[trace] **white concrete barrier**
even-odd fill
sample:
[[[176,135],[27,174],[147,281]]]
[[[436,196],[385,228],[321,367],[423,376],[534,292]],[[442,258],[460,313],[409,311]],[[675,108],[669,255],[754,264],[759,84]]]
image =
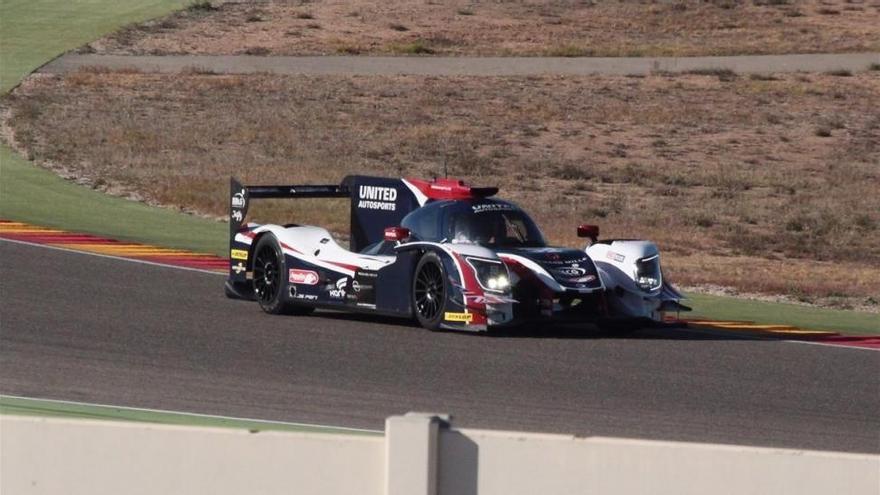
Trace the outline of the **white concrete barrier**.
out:
[[[340,494],[380,495],[383,491],[385,442],[382,436],[350,435],[262,431],[253,434],[245,430],[155,425],[140,423],[2,416],[0,420],[0,494],[7,495],[45,494],[50,495],[179,495]]]
[[[409,413],[403,416],[390,417],[386,421],[386,463],[385,467],[386,495],[409,495],[413,494],[436,495],[438,474],[438,450],[437,445],[441,427],[447,425],[448,416],[440,416],[427,413]]]
[[[242,430],[9,416],[0,416],[0,492],[4,495],[33,494],[267,494],[448,495],[587,494],[828,494],[877,495],[880,491],[880,456],[873,455],[674,442],[649,441],[450,428],[445,417],[426,414],[410,414],[387,419],[385,436],[274,432],[250,433]]]
[[[512,495],[551,494],[650,494],[655,495],[756,494],[853,494],[878,495],[880,491],[880,456],[688,443],[633,440],[597,437],[579,438],[563,435],[546,435],[525,433],[461,430],[442,433],[440,439],[439,493],[461,495],[484,494]]]

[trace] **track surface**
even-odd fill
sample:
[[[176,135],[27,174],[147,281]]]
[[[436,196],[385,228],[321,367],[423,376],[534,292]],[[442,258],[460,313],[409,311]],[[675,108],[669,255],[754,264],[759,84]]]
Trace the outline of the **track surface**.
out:
[[[406,74],[444,76],[503,76],[553,74],[576,75],[604,74],[609,75],[647,74],[658,71],[677,72],[702,69],[729,69],[738,73],[793,72],[803,71],[818,72],[837,70],[864,71],[872,64],[880,63],[880,53],[764,55],[688,57],[440,57],[384,56],[308,56],[184,55],[136,56],[83,54],[69,53],[41,67],[38,72],[63,73],[86,67],[105,67],[113,69],[135,68],[147,72],[177,72],[192,68],[219,73],[240,73],[269,72],[279,74],[344,75],[383,75]]]
[[[762,340],[744,340],[687,331],[644,331],[626,339],[559,331],[545,335],[495,337],[427,332],[404,322],[325,313],[311,317],[278,317],[262,314],[254,303],[231,301],[222,296],[222,276],[135,263],[0,241],[2,340],[0,351],[0,393],[206,413],[379,429],[386,416],[413,410],[454,413],[457,426],[712,442],[880,453],[880,352]]]

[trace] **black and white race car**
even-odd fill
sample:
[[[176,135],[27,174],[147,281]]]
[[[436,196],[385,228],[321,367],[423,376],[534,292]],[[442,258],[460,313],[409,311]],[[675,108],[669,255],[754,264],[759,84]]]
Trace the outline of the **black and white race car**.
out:
[[[664,313],[689,310],[679,302],[684,297],[663,279],[657,246],[651,242],[634,240],[598,240],[598,226],[584,225],[577,227],[578,236],[591,239],[587,249],[576,249],[548,246],[535,222],[514,203],[493,198],[498,188],[471,187],[456,179],[425,180],[350,176],[337,185],[244,186],[232,178],[230,213],[230,270],[225,292],[229,297],[256,300],[266,313],[307,315],[316,308],[356,311],[416,319],[425,328],[480,331],[532,322],[553,321],[582,322],[617,328],[663,321]],[[244,223],[250,202],[259,198],[350,198],[351,235],[349,249],[340,246],[326,229],[317,226]]]

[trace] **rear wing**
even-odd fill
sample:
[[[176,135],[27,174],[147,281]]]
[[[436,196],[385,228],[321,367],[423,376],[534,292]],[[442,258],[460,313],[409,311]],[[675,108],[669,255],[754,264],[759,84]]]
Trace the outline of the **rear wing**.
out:
[[[350,198],[350,191],[346,185],[257,185],[245,186],[233,177],[230,181],[230,244],[241,228],[246,217],[251,199],[294,198]]]
[[[365,176],[348,176],[338,185],[243,185],[235,178],[230,179],[230,249],[234,248],[236,234],[240,232],[245,222],[250,202],[255,199],[284,198],[349,198],[351,226],[350,249],[357,252],[374,243],[382,240],[384,228],[399,225],[405,215],[423,205],[428,199],[417,187],[407,180]]]

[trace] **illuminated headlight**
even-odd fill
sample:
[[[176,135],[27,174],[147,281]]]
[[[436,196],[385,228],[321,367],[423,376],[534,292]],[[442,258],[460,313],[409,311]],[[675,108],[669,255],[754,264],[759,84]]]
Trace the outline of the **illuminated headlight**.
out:
[[[641,259],[636,262],[636,268],[635,279],[637,284],[642,290],[651,291],[658,289],[662,286],[662,277],[659,259],[659,255],[655,255],[650,257]]]
[[[660,284],[658,279],[651,277],[643,276],[638,278],[637,285],[644,290],[651,290],[655,288],[659,287]]]
[[[492,291],[503,292],[510,287],[510,282],[506,266],[500,261],[468,257],[467,261],[474,269],[476,273],[478,282],[483,289]]]
[[[509,281],[506,275],[500,275],[488,279],[487,284],[488,288],[494,290],[503,290],[510,286]]]

